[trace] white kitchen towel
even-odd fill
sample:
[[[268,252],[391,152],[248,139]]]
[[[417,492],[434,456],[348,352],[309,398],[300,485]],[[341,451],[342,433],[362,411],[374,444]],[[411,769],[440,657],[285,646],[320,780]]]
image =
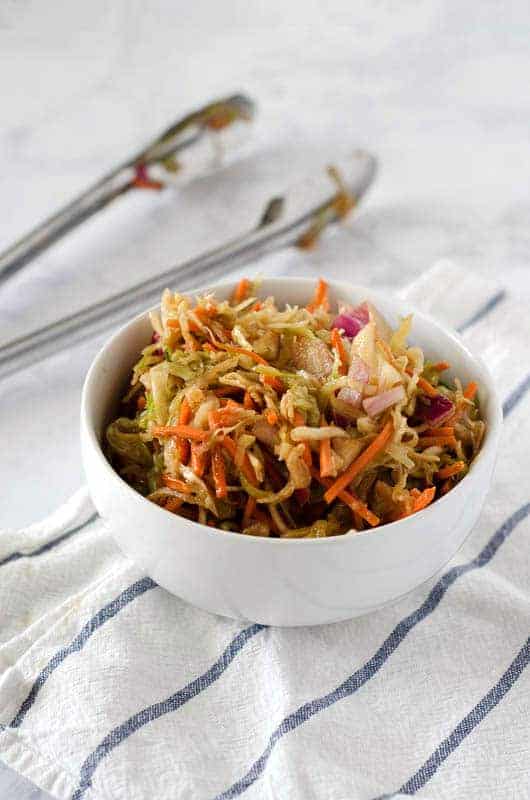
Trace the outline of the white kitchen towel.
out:
[[[496,377],[504,403],[505,423],[497,471],[485,509],[472,535],[443,574],[390,607],[363,618],[327,626],[301,629],[278,629],[224,619],[195,609],[166,592],[119,553],[83,489],[53,516],[24,530],[0,533],[0,758],[53,796],[65,800],[227,800],[241,796],[248,800],[370,800],[402,794],[442,800],[530,798],[530,622],[530,406],[529,321],[509,294],[444,261],[431,270],[405,293],[411,302],[459,328],[471,348],[484,357]]]

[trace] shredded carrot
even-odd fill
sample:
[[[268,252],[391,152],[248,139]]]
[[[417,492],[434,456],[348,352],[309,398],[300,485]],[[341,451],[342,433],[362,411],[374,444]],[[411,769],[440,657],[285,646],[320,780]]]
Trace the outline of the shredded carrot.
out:
[[[162,475],[162,480],[165,486],[185,494],[190,494],[192,491],[191,487],[183,481],[175,478],[167,474]]]
[[[198,477],[202,477],[206,469],[208,462],[209,451],[205,448],[204,444],[193,442],[191,444],[191,467],[193,471]]]
[[[164,505],[165,509],[171,512],[175,512],[182,506],[183,502],[181,499],[174,497],[169,497]]]
[[[316,308],[321,307],[326,311],[329,311],[330,306],[328,298],[328,284],[321,278],[318,282],[313,300],[307,305],[307,311],[314,312]]]
[[[329,438],[320,440],[319,454],[320,466],[320,474],[322,477],[326,477],[330,475],[332,471],[331,448],[331,440]]]
[[[248,410],[254,410],[254,403],[250,394],[246,389],[244,395],[243,404],[244,408]]]
[[[145,395],[140,395],[137,399],[136,403],[138,411],[142,411],[145,409],[146,405],[146,400]]]
[[[181,403],[179,411],[179,424],[184,425],[188,425],[191,420],[192,416],[192,411],[189,403],[186,397],[184,397]]]
[[[244,511],[243,518],[243,528],[248,527],[249,524],[256,511],[256,499],[250,496],[248,496]]]
[[[462,461],[457,461],[452,464],[442,468],[436,473],[436,478],[440,480],[446,479],[455,475],[459,474],[466,469],[466,464]]]
[[[217,352],[217,348],[209,342],[203,342],[202,347],[202,349],[204,349],[211,352]]]
[[[331,440],[328,438],[320,440],[319,449],[320,475],[322,477],[329,477],[332,470]],[[326,426],[326,421],[323,416],[320,421],[321,426]]]
[[[361,500],[352,493],[341,489],[337,496],[343,502],[357,515],[368,522],[373,527],[379,524],[380,520]],[[333,482],[331,479],[323,477],[316,469],[312,468],[311,473],[314,479],[328,489],[332,488]]]
[[[265,384],[269,386],[279,393],[282,393],[285,389],[283,382],[275,376],[262,374],[259,379]]]
[[[153,435],[158,438],[162,437],[177,436],[199,441],[204,441],[209,438],[210,434],[209,432],[187,425],[179,425],[172,426],[155,426],[153,429]]]
[[[309,442],[305,440],[304,445],[304,453],[303,458],[305,463],[310,467],[312,466],[312,457],[311,448]],[[303,415],[300,411],[295,411],[293,417],[294,424],[296,427],[305,425],[305,419]]]
[[[441,487],[440,492],[441,495],[445,495],[451,489],[452,485],[451,479],[449,478],[444,481],[444,482]]]
[[[208,420],[210,429],[213,430],[219,427],[228,427],[237,424],[241,419],[241,411],[243,410],[241,406],[237,408],[226,405],[225,407],[219,410],[210,411],[208,415]]]
[[[415,496],[413,503],[412,513],[415,513],[423,509],[427,506],[433,501],[436,491],[436,487],[429,487],[421,492]]]
[[[279,420],[279,417],[276,411],[270,409],[265,412],[265,417],[269,425],[273,426],[277,424]]]
[[[248,295],[251,288],[251,283],[248,278],[244,278],[239,281],[233,294],[233,302],[239,303],[243,301]]]
[[[248,310],[251,311],[258,311],[262,309],[263,308],[263,304],[259,301],[258,301]]]
[[[171,318],[166,321],[166,323],[167,327],[173,330],[180,330],[180,323],[178,319]]]
[[[348,358],[342,337],[338,329],[334,328],[331,333],[331,341],[333,346],[337,352],[340,364],[339,367],[339,373],[344,376],[348,371]]]
[[[218,444],[212,451],[212,471],[215,487],[216,497],[221,500],[227,496],[227,488],[225,464],[221,448]]]
[[[226,386],[213,389],[213,393],[217,396],[220,397],[238,395],[242,391],[239,387],[229,386]]]
[[[247,356],[248,357],[260,364],[268,366],[268,362],[263,358],[256,353],[250,350],[240,347],[233,345],[225,344],[227,345],[221,345],[221,347],[229,352],[231,352]]]
[[[424,378],[420,376],[417,382],[417,386],[428,396],[432,398],[437,397],[438,393],[436,389]],[[404,371],[410,376],[414,374],[412,368],[408,368]]]
[[[429,428],[426,432],[421,435],[423,437],[427,436],[432,436],[433,434],[441,436],[454,436],[454,427],[450,426],[444,426],[446,427],[439,426],[441,427],[433,427]]]
[[[472,380],[467,386],[463,394],[465,398],[469,400],[473,400],[478,390],[478,385]]]
[[[451,365],[447,362],[446,361],[442,361],[433,365],[433,369],[439,372],[445,371],[445,370],[449,369]]]
[[[422,377],[420,377],[417,383],[418,387],[429,397],[433,398],[438,396],[437,390],[433,387],[431,383]]]
[[[455,448],[457,444],[456,438],[453,436],[426,436],[420,438],[418,443],[424,447],[439,446],[447,446]]]
[[[255,473],[249,458],[245,452],[245,456],[241,466],[242,472],[250,483],[255,486],[257,485],[257,481]],[[237,450],[237,446],[233,439],[226,435],[222,440],[221,443],[227,451],[232,459],[235,460]]]
[[[336,498],[340,491],[344,489],[386,446],[393,434],[393,426],[391,421],[388,421],[378,435],[364,451],[357,457],[343,474],[337,478],[324,495],[326,502],[330,503]]]
[[[203,322],[207,321],[216,314],[217,308],[214,304],[210,303],[206,306],[197,306],[194,308],[194,312],[199,319]]]
[[[230,398],[225,401],[226,402],[226,406],[233,409],[237,409],[241,410],[242,406],[242,404]]]

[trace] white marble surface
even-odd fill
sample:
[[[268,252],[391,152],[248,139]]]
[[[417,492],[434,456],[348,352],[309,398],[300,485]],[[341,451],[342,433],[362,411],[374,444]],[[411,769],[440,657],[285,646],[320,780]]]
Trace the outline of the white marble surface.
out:
[[[381,174],[366,203],[345,229],[326,239],[313,255],[287,254],[259,265],[262,272],[283,270],[332,274],[348,263],[354,282],[399,287],[441,256],[453,256],[482,276],[502,275],[513,290],[530,301],[530,194],[528,2],[517,0],[504,7],[490,1],[453,3],[431,0],[392,3],[382,0],[268,3],[198,1],[194,3],[97,1],[40,3],[35,0],[7,0],[0,7],[0,199],[0,245],[5,246],[184,111],[217,96],[243,89],[259,101],[260,113],[246,157],[220,175],[198,181],[179,192],[130,196],[59,244],[0,289],[0,342],[68,312],[245,229],[271,194],[357,146],[366,146],[380,156]],[[78,442],[78,405],[83,376],[98,343],[94,340],[4,381],[0,386],[2,440],[0,525],[23,525],[43,516],[69,495],[82,481]],[[0,772],[1,800],[26,800],[24,786],[4,783]]]

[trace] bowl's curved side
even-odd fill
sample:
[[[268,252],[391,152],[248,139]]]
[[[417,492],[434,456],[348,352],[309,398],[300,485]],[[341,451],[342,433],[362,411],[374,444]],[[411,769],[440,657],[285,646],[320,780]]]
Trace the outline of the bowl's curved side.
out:
[[[405,594],[433,576],[456,552],[477,520],[491,479],[500,429],[500,408],[491,377],[456,338],[422,315],[416,337],[436,356],[453,361],[457,373],[480,382],[490,429],[483,449],[466,478],[453,491],[419,514],[372,531],[320,540],[271,540],[219,532],[168,513],[141,497],[118,476],[103,455],[98,439],[125,384],[131,366],[151,332],[146,313],[130,323],[107,342],[90,369],[83,392],[81,419],[82,454],[91,494],[122,550],[164,587],[193,604],[222,615],[276,625],[301,625],[331,622],[366,613]],[[372,297],[394,323],[407,306],[366,290],[340,286],[335,292],[350,302]],[[313,289],[313,281],[297,279],[298,289],[289,278],[290,302],[305,302]],[[265,291],[279,295],[283,280],[266,281]],[[221,288],[226,295],[231,285]]]

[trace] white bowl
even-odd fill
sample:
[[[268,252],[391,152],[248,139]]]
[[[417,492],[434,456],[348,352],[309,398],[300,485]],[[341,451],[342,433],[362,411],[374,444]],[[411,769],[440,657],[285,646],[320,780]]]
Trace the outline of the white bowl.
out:
[[[481,360],[470,353],[457,335],[395,297],[342,283],[330,283],[330,298],[353,303],[370,299],[394,325],[400,316],[414,311],[412,340],[421,346],[429,359],[450,361],[456,376],[478,382],[481,407],[487,423],[487,431],[481,451],[464,479],[451,491],[418,514],[373,530],[322,539],[289,540],[260,538],[216,530],[171,514],[144,498],[122,480],[105,458],[100,443],[106,424],[111,420],[138,354],[152,336],[147,311],[131,321],[109,340],[94,360],[84,384],[81,409],[81,439],[84,466],[94,503],[124,553],[134,560],[160,585],[196,606],[229,617],[273,625],[290,626],[329,623],[365,614],[397,599],[435,575],[459,549],[479,516],[491,480],[501,428],[502,411],[492,378]],[[306,304],[314,292],[315,280],[300,278],[279,278],[264,280],[261,295],[274,295],[279,303]],[[226,298],[234,287],[232,283],[215,288],[217,297]]]

